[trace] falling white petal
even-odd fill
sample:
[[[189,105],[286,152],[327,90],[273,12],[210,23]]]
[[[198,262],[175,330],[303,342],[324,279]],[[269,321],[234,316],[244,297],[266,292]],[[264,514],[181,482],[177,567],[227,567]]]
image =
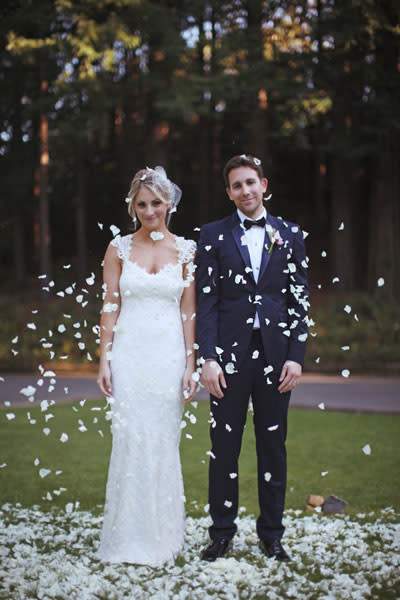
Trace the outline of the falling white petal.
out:
[[[19,392],[20,393],[28,397],[29,397],[35,394],[36,390],[36,388],[30,385],[26,387],[21,389]]]
[[[153,241],[157,241],[161,240],[165,237],[163,233],[161,232],[156,231],[152,231],[150,234],[150,236]]]
[[[116,226],[111,224],[110,229],[114,237],[118,235],[120,233],[120,229]]]
[[[52,470],[43,468],[39,470],[39,475],[41,478],[45,478],[47,476],[52,472],[50,471]]]

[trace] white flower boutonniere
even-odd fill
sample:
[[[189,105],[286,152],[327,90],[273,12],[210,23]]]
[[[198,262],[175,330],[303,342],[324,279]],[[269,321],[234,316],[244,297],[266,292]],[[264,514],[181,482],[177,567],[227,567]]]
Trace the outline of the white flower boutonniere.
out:
[[[273,228],[271,225],[267,224],[266,226],[266,230],[270,240],[270,246],[268,250],[269,255],[272,251],[274,245],[277,244],[278,246],[282,246],[284,242],[280,235],[279,231]]]

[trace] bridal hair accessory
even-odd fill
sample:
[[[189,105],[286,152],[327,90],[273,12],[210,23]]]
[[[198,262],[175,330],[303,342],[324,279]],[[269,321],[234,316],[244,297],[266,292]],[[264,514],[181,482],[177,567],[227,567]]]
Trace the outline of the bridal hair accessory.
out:
[[[174,183],[168,178],[165,169],[161,166],[157,166],[153,169],[146,166],[146,173],[141,176],[140,180],[145,182],[147,178],[151,176],[151,181],[152,185],[161,189],[166,189],[169,198],[171,202],[171,207],[168,213],[172,213],[176,212],[177,208],[182,196],[182,190]]]

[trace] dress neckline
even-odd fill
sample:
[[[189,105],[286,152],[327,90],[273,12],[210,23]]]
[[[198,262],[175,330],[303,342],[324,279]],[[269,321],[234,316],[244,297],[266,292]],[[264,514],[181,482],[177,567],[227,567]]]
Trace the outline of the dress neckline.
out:
[[[168,262],[163,265],[159,270],[155,272],[151,272],[137,262],[131,259],[131,250],[133,238],[134,233],[131,233],[129,239],[128,252],[127,261],[132,264],[137,266],[141,270],[150,276],[157,275],[164,271],[167,267],[176,267],[180,264],[179,260],[175,262]],[[172,234],[174,238],[176,250],[179,258],[178,236]]]

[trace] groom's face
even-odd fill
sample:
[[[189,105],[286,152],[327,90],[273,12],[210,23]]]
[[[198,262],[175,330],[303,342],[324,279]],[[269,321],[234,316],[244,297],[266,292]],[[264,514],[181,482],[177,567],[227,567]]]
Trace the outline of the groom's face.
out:
[[[237,208],[249,218],[254,219],[258,217],[262,213],[263,207],[263,197],[267,189],[268,182],[266,178],[260,179],[256,171],[247,166],[241,166],[231,170],[228,175],[229,179],[229,186],[226,190],[229,197],[234,203]]]

